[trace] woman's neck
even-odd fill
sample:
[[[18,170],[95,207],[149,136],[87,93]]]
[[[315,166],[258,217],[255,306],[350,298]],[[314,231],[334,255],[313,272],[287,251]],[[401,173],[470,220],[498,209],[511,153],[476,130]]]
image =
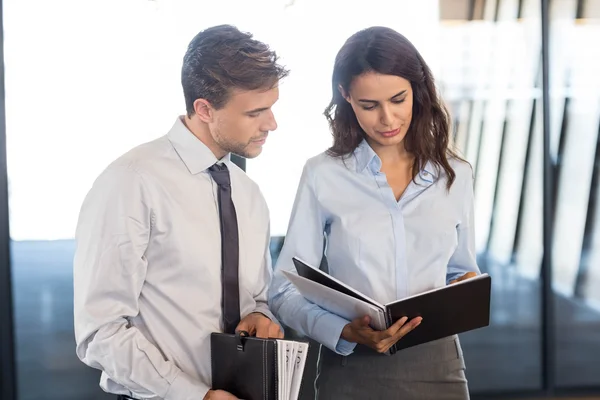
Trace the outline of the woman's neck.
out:
[[[383,146],[370,141],[370,145],[381,160],[383,169],[403,167],[411,168],[414,160],[414,156],[404,148],[404,141],[403,141],[396,145],[388,146]]]

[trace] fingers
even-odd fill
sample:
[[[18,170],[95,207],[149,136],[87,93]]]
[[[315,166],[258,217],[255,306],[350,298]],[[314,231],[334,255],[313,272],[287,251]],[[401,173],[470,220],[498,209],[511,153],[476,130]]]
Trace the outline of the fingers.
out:
[[[258,326],[256,332],[256,337],[259,338],[269,338],[269,331],[267,326]]]
[[[257,321],[256,326],[256,337],[261,338],[269,338],[269,337],[271,321],[265,317],[265,319],[261,319]]]
[[[252,332],[250,332],[250,328],[247,322],[242,320],[237,326],[235,330],[235,332],[245,331],[249,333],[250,334],[252,334]]]
[[[365,327],[369,326],[369,325],[371,321],[370,317],[367,315],[365,315],[365,316],[361,318],[361,325]]]
[[[231,393],[220,390],[215,390],[217,391],[210,391],[205,398],[205,400],[240,400],[235,396],[231,394]]]
[[[378,332],[374,331],[369,335],[371,343],[369,346],[379,352],[383,353],[394,343],[393,338],[397,334],[399,330],[406,322],[408,318],[407,317],[403,317],[387,329],[383,331]]]
[[[385,339],[392,338],[402,327],[406,322],[409,318],[405,316],[406,317],[403,317],[397,321],[387,329],[386,330],[381,332],[381,339]]]
[[[268,332],[268,337],[273,338],[283,339],[284,335],[279,325],[275,324],[276,323],[271,322],[268,329],[269,333]]]
[[[270,320],[266,320],[259,323],[256,327],[256,337],[261,338],[274,338],[283,339],[284,335],[279,325],[274,323]]]
[[[370,317],[366,315],[365,316],[354,319],[351,323],[352,326],[353,324],[353,327],[360,328],[364,328],[369,326],[370,322]]]
[[[276,338],[281,339],[285,337],[279,325],[273,322],[268,318],[262,315],[255,314],[251,314],[240,322],[236,328],[236,332],[244,331],[248,332],[251,336],[255,336],[259,338]]]
[[[477,276],[477,273],[475,272],[469,272],[454,280],[450,281],[450,284],[452,284]]]
[[[385,353],[392,346],[407,334],[421,324],[422,320],[422,317],[416,317],[407,323],[406,322],[406,317],[404,317],[404,321],[401,327],[392,337],[381,340],[376,346],[376,350],[381,353]],[[399,320],[397,323],[401,321]]]
[[[423,319],[422,317],[415,317],[409,322],[404,325],[398,332],[395,336],[397,342],[397,340],[398,340],[420,325]]]
[[[460,279],[462,280],[469,279],[476,276],[478,274],[475,272],[468,272],[467,274],[463,275],[464,276]]]

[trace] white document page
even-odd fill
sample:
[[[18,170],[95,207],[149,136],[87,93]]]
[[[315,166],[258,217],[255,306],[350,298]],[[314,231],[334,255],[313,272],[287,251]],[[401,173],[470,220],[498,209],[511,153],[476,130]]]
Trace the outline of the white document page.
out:
[[[385,315],[383,310],[373,305],[332,289],[288,271],[282,271],[283,273],[306,299],[326,310],[350,321],[354,319],[368,315],[371,319],[371,325],[374,330],[385,330],[386,326]]]
[[[339,280],[333,276],[326,273],[320,269],[313,266],[309,264],[297,257],[294,257],[294,262],[298,261],[306,267],[322,277],[326,280],[334,283],[342,287],[348,291],[355,294],[357,297],[368,302],[373,305],[381,307],[382,309],[386,307],[384,305],[369,297],[359,291]]]
[[[286,346],[284,341],[278,340],[277,343],[277,353],[278,375],[277,389],[278,395],[278,400],[285,400],[285,379],[287,375],[285,367],[286,363],[286,356],[287,356],[285,348]]]
[[[307,356],[309,344],[307,343],[298,342],[298,347],[295,360],[294,361],[294,366],[293,377],[291,381],[292,385],[290,395],[290,400],[297,400],[300,392],[301,384]]]
[[[298,348],[298,342],[291,342],[290,344],[291,348],[289,353],[289,357],[287,375],[287,381],[286,390],[287,398],[290,399],[290,395],[291,391],[293,375],[294,371],[295,361]]]
[[[284,387],[284,398],[280,400],[288,400],[289,396],[290,383],[288,377],[289,379],[289,371],[291,370],[293,363],[292,359],[291,361],[293,344],[289,341],[285,341],[285,364]]]
[[[292,342],[292,350],[290,353],[290,358],[288,371],[287,388],[288,399],[290,398],[290,394],[292,391],[292,379],[294,379],[294,369],[296,358],[296,353],[298,353],[298,342]]]

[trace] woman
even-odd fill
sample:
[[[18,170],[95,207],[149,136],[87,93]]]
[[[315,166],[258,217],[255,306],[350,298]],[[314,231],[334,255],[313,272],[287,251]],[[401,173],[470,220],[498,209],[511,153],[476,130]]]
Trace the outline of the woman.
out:
[[[416,49],[405,37],[388,28],[374,27],[356,33],[348,39],[336,57],[332,81],[333,98],[325,112],[335,141],[328,151],[309,160],[304,167],[288,230],[269,295],[271,307],[283,323],[322,344],[317,385],[318,399],[465,399],[469,398],[461,348],[456,336],[409,348],[388,357],[381,354],[412,329],[418,329],[421,318],[398,321],[386,331],[378,332],[370,329],[368,317],[350,321],[328,312],[304,299],[282,274],[282,270],[293,271],[292,257],[296,256],[313,265],[319,265],[325,253],[330,274],[379,302],[385,303],[471,277],[478,273],[473,242],[473,197],[471,168],[449,148],[449,120],[447,112],[438,97],[430,70]]]

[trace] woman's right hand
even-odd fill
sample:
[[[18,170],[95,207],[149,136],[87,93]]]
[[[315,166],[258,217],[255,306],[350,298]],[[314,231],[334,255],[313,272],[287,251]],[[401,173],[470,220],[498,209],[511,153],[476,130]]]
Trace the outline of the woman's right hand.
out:
[[[422,322],[422,317],[416,317],[407,323],[407,317],[403,317],[387,329],[383,331],[375,331],[369,325],[371,319],[367,316],[355,319],[344,327],[341,336],[346,341],[365,345],[375,350],[380,353],[384,353],[388,351],[390,347],[408,333],[417,327]]]

